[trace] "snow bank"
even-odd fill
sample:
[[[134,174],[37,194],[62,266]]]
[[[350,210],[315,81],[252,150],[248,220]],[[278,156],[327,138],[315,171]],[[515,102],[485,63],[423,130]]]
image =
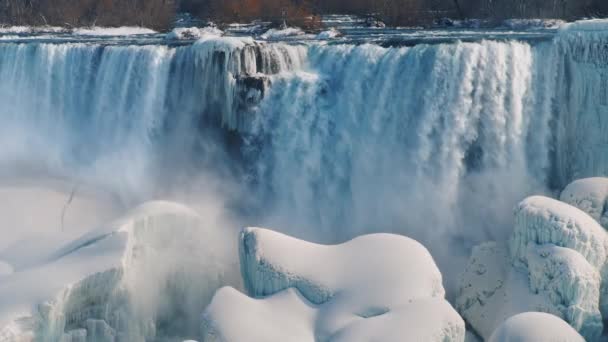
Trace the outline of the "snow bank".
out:
[[[261,39],[269,40],[287,38],[285,37],[290,37],[304,35],[304,33],[300,28],[296,28],[290,27],[291,28],[279,29],[270,29],[260,36]]]
[[[203,317],[203,330],[207,341],[311,341],[321,340],[344,341],[367,341],[374,339],[385,341],[401,341],[405,334],[413,340],[428,341],[464,341],[465,331],[464,322],[445,299],[439,271],[428,251],[416,241],[401,236],[382,234],[362,236],[341,245],[329,246],[310,243],[261,228],[249,228],[242,231],[240,247],[241,269],[245,285],[253,299],[228,288],[218,291]]]
[[[586,213],[598,222],[604,227],[608,227],[608,213],[605,213],[606,204],[608,197],[608,178],[601,178],[588,178],[575,181],[567,186],[560,195],[560,200],[573,206],[578,208]]]
[[[0,336],[10,336],[15,339],[30,335],[51,340],[63,339],[66,331],[85,329],[89,336],[97,334],[117,336],[125,340],[151,339],[158,333],[170,335],[178,330],[187,336],[199,330],[198,315],[210,301],[215,290],[226,282],[238,285],[238,281],[231,282],[229,270],[236,267],[230,259],[230,249],[224,246],[220,233],[204,225],[201,217],[187,207],[171,202],[150,202],[132,211],[120,219],[91,232],[57,250],[45,262],[4,277],[0,283]],[[163,322],[162,327],[157,327],[157,322]],[[90,318],[100,320],[91,323]],[[43,285],[38,279],[44,279]]]
[[[498,327],[489,340],[489,342],[536,342],[543,341],[548,342],[553,341],[582,342],[586,340],[581,336],[565,322],[559,318],[550,314],[535,312],[528,312],[516,315],[508,319]]]
[[[156,34],[157,32],[153,30],[147,28],[139,27],[92,27],[90,28],[78,28],[73,30],[73,34],[79,35],[96,36],[118,36],[141,35]]]
[[[0,27],[0,34],[19,34],[40,33],[52,33],[69,32],[69,30],[63,27],[45,26],[7,26],[3,27]]]
[[[218,37],[223,35],[223,31],[217,28],[213,27],[206,27],[202,28],[194,27],[187,28],[174,28],[171,32],[167,34],[167,39],[172,40],[194,40],[201,39],[207,36],[212,36]]]
[[[492,243],[482,244],[474,249],[468,265],[462,277],[456,306],[463,316],[484,339],[488,339],[496,327],[507,318],[522,312],[535,311],[551,313],[563,319],[589,340],[596,340],[603,330],[600,301],[605,291],[602,287],[602,274],[605,258],[605,232],[593,219],[578,209],[552,199],[537,196],[528,198],[520,203],[516,210],[515,228],[508,248]]]

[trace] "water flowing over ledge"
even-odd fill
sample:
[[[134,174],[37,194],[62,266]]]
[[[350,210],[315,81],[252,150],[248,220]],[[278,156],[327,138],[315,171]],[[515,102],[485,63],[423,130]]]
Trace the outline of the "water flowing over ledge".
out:
[[[605,21],[568,25],[550,41],[490,40],[388,48],[370,44],[359,45],[291,42],[263,43],[244,38],[205,38],[189,46],[82,43],[0,42],[0,166],[7,168],[25,165],[110,189],[130,204],[160,196],[177,184],[186,188],[199,174],[212,174],[215,182],[237,194],[229,208],[245,219],[267,226],[290,227],[284,230],[295,236],[328,243],[341,242],[363,233],[392,232],[405,234],[427,245],[444,273],[448,295],[452,295],[454,274],[462,269],[471,246],[487,240],[507,240],[512,228],[512,207],[529,193],[551,193],[577,178],[608,174],[608,35]]]

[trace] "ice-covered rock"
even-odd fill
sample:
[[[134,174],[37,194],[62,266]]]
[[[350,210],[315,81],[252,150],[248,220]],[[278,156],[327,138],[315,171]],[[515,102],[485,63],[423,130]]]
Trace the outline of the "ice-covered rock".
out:
[[[551,199],[537,196],[529,198],[520,203],[516,210],[515,227],[507,249],[495,243],[482,244],[474,249],[468,265],[461,279],[460,290],[457,300],[457,307],[463,316],[483,338],[487,339],[498,325],[507,318],[522,312],[535,311],[551,313],[563,319],[589,340],[596,340],[603,330],[600,302],[600,298],[604,298],[601,282],[605,258],[605,232],[590,216],[574,207]]]
[[[516,209],[514,230],[510,240],[510,250],[515,262],[525,262],[528,245],[533,244],[539,245],[550,244],[575,250],[584,256],[589,263],[599,270],[604,266],[606,259],[606,232],[594,219],[581,210],[565,203],[550,198],[539,196],[534,196],[526,199],[520,203]]]
[[[375,339],[385,341],[400,341],[406,335],[413,340],[428,341],[464,341],[465,329],[463,320],[444,298],[444,292],[439,271],[428,251],[420,244],[406,237],[387,234],[380,234],[363,236],[340,245],[330,246],[310,243],[265,229],[247,228],[242,232],[240,246],[241,269],[246,288],[253,299],[225,287],[217,293],[204,315],[203,330],[207,340],[228,341],[367,341]]]
[[[228,240],[223,241],[223,233],[217,231],[192,210],[179,204],[167,202],[149,202],[130,212],[122,218],[92,231],[55,252],[45,262],[4,277],[0,283],[0,337],[11,336],[9,342],[28,335],[47,340],[65,339],[65,332],[86,329],[90,341],[120,340],[129,341],[154,338],[157,333],[173,337],[188,336],[199,331],[199,314],[210,301],[216,289],[225,283],[239,285],[238,275],[229,273],[237,267]]]
[[[608,178],[603,178],[597,177],[578,180],[571,183],[563,190],[560,196],[560,200],[580,209],[588,214],[604,227],[608,227],[608,213],[606,213],[606,204],[608,197]]]
[[[560,318],[550,314],[537,312],[526,312],[511,317],[501,324],[492,335],[488,342],[582,342],[586,340]]]

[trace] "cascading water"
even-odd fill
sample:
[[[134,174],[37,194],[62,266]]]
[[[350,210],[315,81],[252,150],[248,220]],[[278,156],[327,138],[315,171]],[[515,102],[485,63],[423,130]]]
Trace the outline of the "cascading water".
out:
[[[454,276],[461,271],[471,246],[487,240],[504,241],[512,229],[512,207],[528,194],[553,192],[575,177],[608,174],[604,129],[608,112],[608,52],[605,33],[570,28],[559,32],[554,39],[536,42],[514,40],[462,42],[406,47],[310,43],[258,43],[250,39],[232,38],[207,39],[188,46],[21,43],[0,43],[0,166],[28,167],[108,188],[129,204],[189,189],[190,182],[200,174],[208,174],[232,195],[232,208],[243,224],[269,226],[309,240],[337,242],[368,232],[393,232],[407,235],[427,245],[442,268],[449,292],[454,288]]]

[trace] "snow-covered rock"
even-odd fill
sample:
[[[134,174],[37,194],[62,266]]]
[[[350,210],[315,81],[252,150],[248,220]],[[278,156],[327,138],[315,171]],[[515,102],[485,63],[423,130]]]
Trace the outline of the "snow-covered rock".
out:
[[[238,286],[237,275],[231,275],[229,270],[237,268],[235,260],[231,260],[230,244],[223,240],[223,233],[206,224],[198,214],[185,206],[168,202],[151,202],[136,208],[120,219],[94,230],[51,254],[44,262],[3,277],[0,283],[0,341],[17,341],[25,336],[55,340],[62,338],[74,340],[71,332],[84,328],[94,341],[111,340],[136,340],[153,338],[157,333],[157,323],[162,323],[163,334],[171,334],[181,330],[186,336],[199,330],[198,315],[210,301],[216,289],[226,283]]]
[[[547,312],[562,318],[589,340],[597,340],[603,329],[600,303],[604,290],[601,283],[605,257],[605,232],[590,216],[574,207],[551,199],[537,196],[522,201],[516,209],[515,227],[507,249],[495,243],[482,244],[474,249],[468,265],[462,277],[456,305],[461,314],[484,339],[488,339],[496,327],[507,318],[519,313],[531,311]]]
[[[406,302],[411,299],[432,297],[443,298],[445,293],[440,272],[426,248],[414,240],[401,236],[386,234],[379,234],[362,236],[340,245],[330,246],[315,244],[304,241],[266,229],[248,228],[242,232],[239,248],[242,274],[245,286],[251,296],[257,297],[270,295],[291,287],[298,289],[309,301],[318,304],[325,302],[339,293],[341,297],[350,297],[363,306],[369,306],[371,301],[377,307],[388,307]]]
[[[417,242],[405,237],[387,234],[366,235],[337,246],[317,245],[265,229],[247,228],[242,232],[240,246],[241,270],[245,285],[252,299],[229,288],[224,288],[217,293],[204,315],[203,332],[209,341],[314,341],[318,340],[345,341],[401,341],[406,335],[413,340],[428,341],[464,341],[465,329],[463,320],[444,298],[444,292],[439,271],[428,251]]]
[[[604,227],[608,227],[608,215],[605,211],[608,198],[608,178],[603,178],[597,177],[578,180],[571,183],[563,190],[560,196],[560,200],[580,209],[588,214]]]
[[[172,40],[195,40],[200,39],[207,36],[213,36],[217,37],[223,35],[223,31],[215,27],[206,27],[202,28],[194,27],[179,27],[181,28],[176,28],[167,34],[167,39]]]
[[[511,317],[501,324],[492,335],[488,342],[582,342],[586,340],[580,335],[570,326],[558,317],[550,314],[537,312],[526,312]]]

